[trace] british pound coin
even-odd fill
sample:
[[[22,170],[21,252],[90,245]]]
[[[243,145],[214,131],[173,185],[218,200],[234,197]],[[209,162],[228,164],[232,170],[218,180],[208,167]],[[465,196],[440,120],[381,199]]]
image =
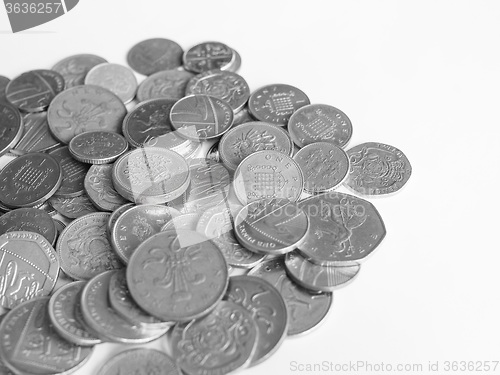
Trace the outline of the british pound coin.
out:
[[[236,217],[234,226],[236,237],[241,244],[246,248],[254,252],[275,255],[284,254],[293,250],[303,241],[309,229],[309,221],[308,217],[303,210],[299,208],[297,204],[286,199],[276,198],[256,200],[243,207]]]
[[[187,189],[190,179],[190,174],[188,165],[185,159],[175,152],[157,147],[146,147],[131,151],[123,155],[114,163],[112,177],[113,184],[118,193],[130,201],[140,204],[158,204],[170,201],[178,197]]]
[[[301,169],[304,176],[304,192],[311,194],[316,194],[326,192],[333,190],[337,187],[346,179],[349,169],[349,160],[347,155],[343,149],[330,143],[322,142],[316,142],[308,145],[300,149],[293,157]]]
[[[198,95],[200,94],[209,95],[223,100],[229,104],[235,113],[243,109],[247,102],[250,96],[250,90],[248,85],[244,78],[233,72],[217,70],[211,70],[202,73],[192,78],[187,85],[185,95]]]
[[[138,326],[143,326],[144,328],[157,329],[163,329],[168,328],[173,324],[169,322],[164,322],[150,315],[139,307],[130,294],[127,283],[125,270],[120,270],[113,274],[110,280],[108,293],[110,305],[121,317],[130,322],[131,325]]]
[[[73,344],[84,346],[91,346],[96,345],[102,342],[99,338],[95,337],[80,321],[76,316],[82,313],[76,310],[80,308],[81,293],[87,283],[84,281],[75,281],[67,284],[58,289],[50,298],[48,308],[49,316],[53,327],[61,337]]]
[[[227,287],[228,277],[227,264],[220,250],[211,242],[203,236],[191,231],[173,230],[158,233],[149,238],[138,247],[132,255],[127,270],[127,283],[132,296],[139,306],[152,315],[164,321],[186,322],[206,315],[215,308],[218,302],[222,299]]]
[[[380,143],[372,142],[367,142],[354,147],[347,151],[350,163],[350,170],[345,185],[357,193],[364,196],[373,196],[384,195],[394,193],[401,189],[407,182],[411,176],[412,170],[411,164],[403,152],[392,146]]]
[[[229,301],[221,301],[211,313],[203,318],[195,320],[187,324],[177,324],[172,333],[172,340],[173,354],[184,373],[192,375],[219,375],[231,373],[247,366],[255,352],[258,340],[258,333],[257,325],[251,313],[244,307]]]
[[[85,190],[89,198],[92,202],[99,210],[112,212],[121,206],[127,203],[127,200],[122,197],[114,188],[112,181],[112,172],[113,166],[109,164],[102,165],[92,165],[85,176],[84,183]]]
[[[293,86],[282,84],[273,84],[261,88],[252,93],[249,99],[248,106],[249,112],[255,119],[281,126],[286,126],[293,113],[300,108],[310,104],[309,99],[305,93]]]
[[[75,280],[88,280],[97,275],[108,270],[117,269],[124,267],[113,250],[107,236],[106,227],[110,214],[100,212],[88,214],[72,221],[61,234],[57,242],[56,248],[61,262],[61,268],[65,274]]]
[[[133,203],[127,203],[123,205],[114,210],[111,214],[108,220],[107,227],[108,234],[112,242],[111,234],[115,224],[118,218],[126,211],[130,208],[134,207],[136,205]]]
[[[318,104],[311,104],[298,109],[291,117],[288,123],[288,130],[292,139],[297,146],[302,147],[315,142],[326,142],[331,143],[341,148],[347,145],[352,136],[353,128],[350,120],[344,112],[330,105]]]
[[[196,228],[198,232],[204,235],[217,245],[222,252],[228,264],[231,266],[249,269],[255,266],[264,260],[266,254],[258,254],[249,250],[244,247],[236,240],[234,231],[233,212],[238,212],[242,206],[231,206],[229,205],[225,207],[215,206],[205,211],[198,221]]]
[[[139,104],[125,117],[122,130],[125,137],[132,147],[141,147],[147,142],[154,138],[169,134],[171,138],[176,138],[178,144],[173,144],[172,147],[175,147],[185,142],[183,138],[174,133],[175,130],[172,125],[170,119],[170,113],[172,108],[176,101],[171,99],[153,99]]]
[[[138,101],[141,102],[152,99],[157,99],[162,98],[174,100],[178,100],[185,96],[186,87],[188,83],[195,75],[191,73],[183,70],[174,69],[170,70],[160,71],[146,78],[138,87],[137,96]]]
[[[258,332],[256,347],[256,351],[251,360],[250,366],[254,366],[268,358],[276,351],[284,340],[286,336],[288,328],[288,317],[287,308],[282,296],[276,288],[268,282],[263,279],[251,276],[234,276],[230,278],[228,289],[224,299],[235,303],[243,307],[249,311],[257,324]]]
[[[16,145],[21,138],[24,129],[23,124],[23,119],[19,111],[14,107],[9,104],[0,102],[0,155],[3,155]]]
[[[346,194],[331,192],[311,197],[299,202],[299,206],[306,212],[310,220],[310,229],[304,240],[298,247],[299,251],[311,262],[321,265],[340,266],[358,262],[369,255],[382,241],[386,233],[385,227],[381,217],[374,206],[370,202],[354,196]]]
[[[222,43],[218,42],[205,42],[194,46],[184,53],[183,57],[183,61],[185,69],[193,72],[198,73],[215,69],[228,70],[231,66],[236,57],[233,49]]]
[[[62,181],[62,172],[58,163],[52,156],[42,153],[29,153],[15,159],[3,168],[0,173],[0,201],[5,205],[12,208],[17,207],[32,207],[42,203],[51,197],[57,190],[60,186]]]
[[[85,78],[88,72],[95,66],[103,63],[107,63],[107,60],[95,55],[89,54],[80,54],[65,58],[56,64],[52,69],[62,75],[65,81],[66,89],[84,84]]]
[[[76,197],[84,193],[84,182],[85,176],[89,170],[89,166],[78,161],[73,158],[67,146],[64,146],[49,152],[49,153],[58,163],[62,170],[62,182],[58,190],[53,195],[57,197],[68,198]]]
[[[93,330],[101,335],[103,340],[119,343],[130,344],[138,344],[150,342],[164,335],[168,329],[156,330],[147,330],[140,326],[134,326],[117,314],[115,310],[110,306],[108,296],[110,281],[116,270],[112,270],[99,274],[88,281],[82,292],[81,299],[81,305],[84,321]]]
[[[126,375],[126,374],[133,375],[180,375],[180,371],[177,366],[174,360],[165,353],[154,349],[146,348],[136,348],[126,350],[114,356],[101,367],[97,375],[108,375],[117,374]]]
[[[23,116],[23,127],[24,129],[21,137],[19,141],[11,152],[18,154],[23,154],[29,152],[42,152],[50,150],[60,145],[60,144],[52,135],[49,130],[47,119],[47,112],[41,112],[39,113],[28,113]]]
[[[283,257],[279,257],[261,263],[250,271],[248,275],[262,278],[271,283],[281,294],[287,306],[289,325],[287,333],[289,336],[301,334],[309,331],[318,325],[327,315],[331,307],[333,299],[332,293],[312,293],[296,284],[287,276]]]
[[[208,95],[192,95],[183,98],[176,102],[172,108],[170,114],[170,119],[173,126],[181,136],[196,141],[204,141],[220,137],[229,130],[233,122],[233,112],[229,104],[222,100]]]
[[[120,133],[123,119],[127,112],[125,105],[118,97],[108,90],[101,87],[90,85],[84,85],[71,88],[58,95],[52,102],[48,110],[48,121],[50,130],[56,139],[64,144],[68,144],[75,135],[90,131],[108,131]]]
[[[56,227],[52,218],[47,212],[36,208],[21,208],[10,211],[0,217],[0,235],[8,232],[17,231],[28,231],[37,233],[41,235],[53,246],[55,243],[57,233],[56,231]]]
[[[209,208],[217,205],[224,204],[229,193],[229,187],[231,180],[228,170],[221,164],[209,160],[197,158],[189,161],[190,175],[190,184],[186,191],[178,198],[171,202],[169,202],[169,206],[175,207],[184,213],[197,212],[202,212]]]
[[[0,306],[7,308],[12,308],[25,301],[41,296],[49,295],[56,283],[59,272],[59,259],[56,252],[48,241],[41,235],[37,233],[24,231],[15,231],[2,234],[0,238]]]
[[[40,112],[46,110],[55,96],[64,90],[65,86],[64,78],[57,72],[49,70],[34,70],[22,74],[9,82],[6,88],[6,94],[7,100],[17,108],[25,112]]]
[[[69,219],[75,219],[88,214],[96,212],[97,210],[88,197],[85,193],[79,196],[71,198],[53,197],[49,199],[50,205],[60,214],[65,217]]]
[[[125,264],[127,264],[134,251],[140,244],[153,235],[160,232],[165,224],[169,222],[177,215],[177,211],[169,207],[162,205],[146,204],[132,207],[128,209],[121,215],[117,219],[111,231],[111,242],[116,253]]]
[[[112,92],[126,104],[134,99],[137,89],[137,80],[133,72],[129,68],[119,64],[109,63],[103,63],[93,67],[87,74],[85,78],[85,85],[94,85],[102,87]]]
[[[312,263],[297,253],[293,252],[286,255],[285,260],[285,265],[287,272],[291,279],[299,285],[309,290],[316,292],[331,292],[350,283],[358,275],[360,268],[360,264],[352,264],[348,266],[325,266]]]
[[[304,182],[302,173],[297,163],[290,157],[280,152],[272,150],[264,150],[252,154],[245,158],[237,167],[234,177],[233,185],[235,193],[238,199],[243,205],[253,201],[265,198],[285,198],[291,201],[297,201],[302,193]]]
[[[127,62],[132,69],[141,74],[149,76],[150,75],[164,70],[175,69],[182,65],[182,61],[183,51],[180,45],[171,40],[162,38],[155,38],[142,41],[133,46],[128,53],[127,58]]]
[[[0,350],[1,356],[7,366],[16,373],[31,374],[48,374],[67,373],[72,370],[76,370],[85,364],[94,349],[90,347],[84,347],[68,342],[56,333],[50,322],[48,311],[49,297],[41,297],[22,304],[10,311],[0,325]]]
[[[242,160],[251,154],[259,151],[268,150],[278,151],[287,155],[291,156],[293,149],[293,143],[285,130],[274,125],[262,122],[255,122],[251,121],[232,129],[224,134],[219,143],[219,150],[221,159],[225,166],[231,170],[235,170]]]
[[[124,137],[117,133],[102,131],[92,131],[77,135],[69,142],[69,150],[74,159],[84,163],[95,164],[107,164],[113,162],[128,150],[128,144]]]

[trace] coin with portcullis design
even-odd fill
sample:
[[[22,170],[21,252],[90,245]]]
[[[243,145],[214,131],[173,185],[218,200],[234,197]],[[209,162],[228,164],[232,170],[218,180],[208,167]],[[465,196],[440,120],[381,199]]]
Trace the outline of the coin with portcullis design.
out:
[[[50,155],[42,153],[30,153],[21,156],[13,160],[2,169],[0,173],[0,202],[6,206],[11,208],[20,207],[32,207],[42,203],[51,197],[61,185],[62,179],[62,173],[61,168],[56,160]]]
[[[243,205],[253,201],[265,198],[285,198],[291,201],[297,201],[302,193],[304,183],[302,171],[297,163],[289,156],[280,152],[271,150],[264,150],[252,154],[245,158],[238,166],[234,176],[233,185],[235,193],[238,199]]]

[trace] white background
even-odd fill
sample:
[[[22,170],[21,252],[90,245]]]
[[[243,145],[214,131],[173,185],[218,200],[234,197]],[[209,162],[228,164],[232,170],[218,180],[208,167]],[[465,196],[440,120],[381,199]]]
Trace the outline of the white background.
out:
[[[153,37],[165,37],[176,41],[186,49],[203,40],[219,40],[238,50],[244,60],[240,72],[253,90],[268,83],[286,83],[297,86],[309,95],[311,102],[330,104],[342,109],[352,119],[354,134],[350,146],[367,141],[378,141],[398,147],[407,155],[413,166],[413,174],[407,186],[395,196],[373,200],[386,224],[388,235],[376,253],[363,265],[358,280],[335,293],[333,309],[322,326],[306,336],[286,340],[278,352],[266,362],[244,373],[249,374],[295,374],[289,362],[310,363],[328,361],[340,364],[352,361],[367,361],[373,364],[423,363],[441,361],[439,369],[444,370],[444,361],[500,361],[500,245],[498,190],[500,125],[500,3],[495,1],[274,1],[183,1],[81,0],[79,5],[65,16],[26,32],[12,35],[5,11],[0,11],[0,74],[12,78],[26,70],[51,67],[62,58],[76,53],[95,53],[113,62],[125,64],[127,49],[140,40]],[[117,352],[127,347],[107,345],[100,347],[91,360],[78,374],[93,374],[106,359],[106,350]]]

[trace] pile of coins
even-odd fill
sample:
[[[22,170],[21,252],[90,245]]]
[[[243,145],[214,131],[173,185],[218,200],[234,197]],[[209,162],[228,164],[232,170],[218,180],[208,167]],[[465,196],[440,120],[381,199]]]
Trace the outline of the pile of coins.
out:
[[[305,93],[291,85],[271,84],[251,92],[245,79],[237,74],[242,59],[235,50],[220,42],[203,42],[184,52],[178,44],[166,39],[149,39],[135,45],[128,53],[127,62],[136,73],[148,76],[138,85],[135,73],[128,67],[111,63],[95,55],[79,55],[66,58],[49,70],[28,71],[10,81],[0,76],[0,208],[0,304],[5,313],[0,324],[0,373],[44,374],[69,373],[83,367],[99,343],[144,344],[161,338],[169,342],[170,353],[144,348],[128,349],[106,362],[98,374],[223,374],[260,363],[271,356],[287,337],[309,331],[323,321],[332,306],[332,291],[351,282],[359,274],[360,262],[376,249],[387,233],[381,217],[372,204],[358,196],[377,196],[397,192],[411,176],[411,164],[399,149],[380,143],[365,143],[344,151],[352,135],[352,123],[344,112],[330,105],[312,104]],[[356,196],[336,191],[342,185],[352,190]]]

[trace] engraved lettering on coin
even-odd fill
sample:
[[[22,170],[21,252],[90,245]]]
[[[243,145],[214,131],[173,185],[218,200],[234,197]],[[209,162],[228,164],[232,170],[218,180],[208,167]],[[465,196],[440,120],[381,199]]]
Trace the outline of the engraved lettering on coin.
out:
[[[304,240],[298,247],[299,251],[310,261],[321,265],[341,266],[356,263],[367,256],[378,246],[385,236],[386,232],[382,219],[373,205],[366,200],[346,194],[332,192],[314,196],[299,202],[299,206],[306,212],[310,219],[310,229]]]
[[[93,131],[80,134],[74,137],[69,144],[69,150],[72,156],[77,160],[84,163],[97,164],[104,164],[111,163],[128,150],[128,144],[124,137],[117,133],[101,131]]]
[[[352,136],[353,128],[350,120],[344,112],[330,105],[318,104],[311,104],[298,109],[291,117],[288,124],[288,130],[293,141],[297,146],[302,147],[315,142],[328,142],[340,147],[346,146]]]
[[[232,72],[216,70],[212,70],[200,74],[192,78],[187,85],[185,95],[199,94],[203,94],[212,96],[223,100],[230,105],[234,112],[239,112],[246,104],[250,96],[250,90],[248,85],[244,78],[237,74]]]
[[[53,220],[50,215],[46,212],[36,208],[21,208],[10,211],[0,217],[0,235],[8,232],[17,231],[26,231],[38,233],[44,237],[51,245],[55,245],[56,234],[56,228]]]
[[[406,156],[398,149],[389,145],[379,143],[369,142],[354,147],[347,151],[350,162],[350,170],[345,185],[361,195],[370,196],[389,194],[397,191],[404,186],[411,176],[412,170],[410,163]]]
[[[310,104],[309,98],[300,90],[290,85],[278,84],[273,84],[261,88],[252,93],[249,99],[248,106],[249,111],[252,116],[259,121],[269,122],[281,126],[286,126],[290,118],[295,111],[304,106]]]

